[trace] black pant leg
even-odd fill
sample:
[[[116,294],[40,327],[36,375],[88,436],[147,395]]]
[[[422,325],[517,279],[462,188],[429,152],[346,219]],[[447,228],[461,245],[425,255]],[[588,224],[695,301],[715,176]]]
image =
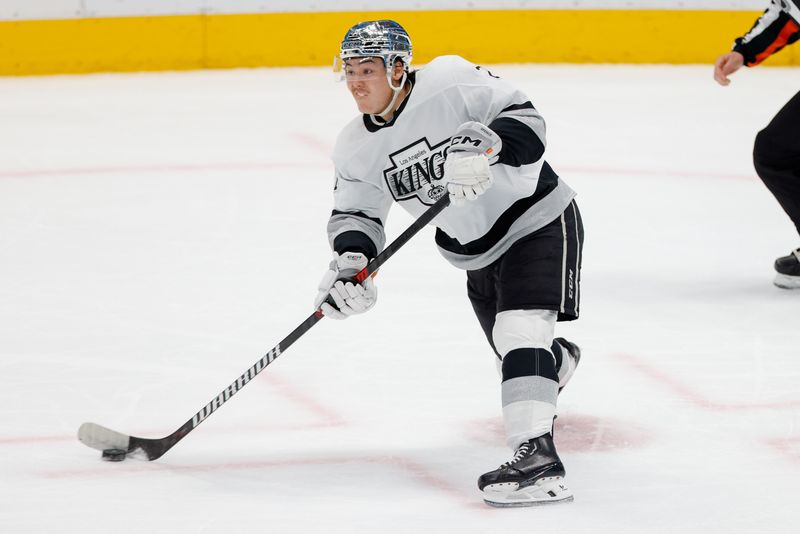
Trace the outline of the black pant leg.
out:
[[[472,271],[467,271],[467,292],[475,314],[488,341],[495,353],[500,358],[494,345],[492,333],[496,319],[497,310],[497,294],[495,286],[495,268],[494,264],[483,269]]]
[[[800,234],[800,91],[783,107],[767,126],[757,134],[753,154],[755,169],[767,188],[771,191],[797,228]]]

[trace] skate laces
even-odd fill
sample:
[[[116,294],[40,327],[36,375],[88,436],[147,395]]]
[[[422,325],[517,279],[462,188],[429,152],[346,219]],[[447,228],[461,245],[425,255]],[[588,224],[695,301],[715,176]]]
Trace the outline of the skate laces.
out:
[[[514,457],[510,461],[505,463],[500,466],[502,467],[508,467],[521,460],[527,455],[531,448],[530,442],[524,442],[516,451]]]

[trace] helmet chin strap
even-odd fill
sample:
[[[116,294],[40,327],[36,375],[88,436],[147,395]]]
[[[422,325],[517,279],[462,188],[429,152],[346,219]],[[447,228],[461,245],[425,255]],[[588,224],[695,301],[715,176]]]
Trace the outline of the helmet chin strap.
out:
[[[369,115],[372,122],[377,126],[381,126],[388,122],[382,119],[383,115],[387,114],[391,110],[393,110],[397,100],[407,80],[407,72],[404,71],[398,87],[395,87],[391,82],[391,78],[387,76],[391,90],[393,91],[393,95],[387,107],[381,112],[376,115],[372,114]],[[382,122],[379,122],[375,117],[380,117]]]

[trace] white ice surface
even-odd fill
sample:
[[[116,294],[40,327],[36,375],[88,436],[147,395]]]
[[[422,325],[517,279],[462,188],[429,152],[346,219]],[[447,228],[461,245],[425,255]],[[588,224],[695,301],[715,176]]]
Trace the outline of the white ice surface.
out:
[[[557,440],[576,502],[548,508],[497,511],[482,505],[475,478],[511,457],[502,442],[498,380],[493,359],[465,295],[465,276],[438,257],[428,228],[380,270],[378,305],[370,314],[343,322],[323,320],[161,460],[107,463],[75,438],[80,423],[92,421],[143,437],[162,437],[181,425],[307,316],[329,255],[324,227],[330,211],[332,176],[328,155],[338,129],[356,112],[348,94],[321,68],[0,79],[0,533],[200,533],[225,532],[441,533],[797,533],[800,459],[800,294],[772,287],[772,260],[800,244],[793,227],[751,169],[752,137],[800,87],[800,69],[753,69],[738,73],[728,89],[712,82],[711,67],[493,66],[493,71],[521,85],[548,121],[549,162],[578,193],[586,227],[581,319],[556,330],[584,347],[582,364],[560,400]],[[411,221],[396,207],[387,228],[393,238]]]

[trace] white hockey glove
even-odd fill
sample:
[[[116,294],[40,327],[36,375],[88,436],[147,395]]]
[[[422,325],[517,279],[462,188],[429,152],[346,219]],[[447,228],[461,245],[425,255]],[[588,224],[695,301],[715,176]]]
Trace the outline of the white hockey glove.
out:
[[[365,312],[374,306],[377,298],[377,290],[371,276],[359,284],[355,279],[356,274],[364,268],[368,262],[367,258],[364,254],[352,252],[345,252],[340,255],[334,252],[334,258],[319,284],[317,296],[314,303],[315,309],[321,309],[325,316],[335,319],[344,319],[352,315]]]
[[[452,137],[444,166],[444,176],[451,199],[451,203],[457,206],[461,206],[482,194],[491,187],[493,180],[490,168],[490,164],[496,161],[502,148],[502,142],[499,136],[488,127],[478,122],[471,121],[461,125]]]

